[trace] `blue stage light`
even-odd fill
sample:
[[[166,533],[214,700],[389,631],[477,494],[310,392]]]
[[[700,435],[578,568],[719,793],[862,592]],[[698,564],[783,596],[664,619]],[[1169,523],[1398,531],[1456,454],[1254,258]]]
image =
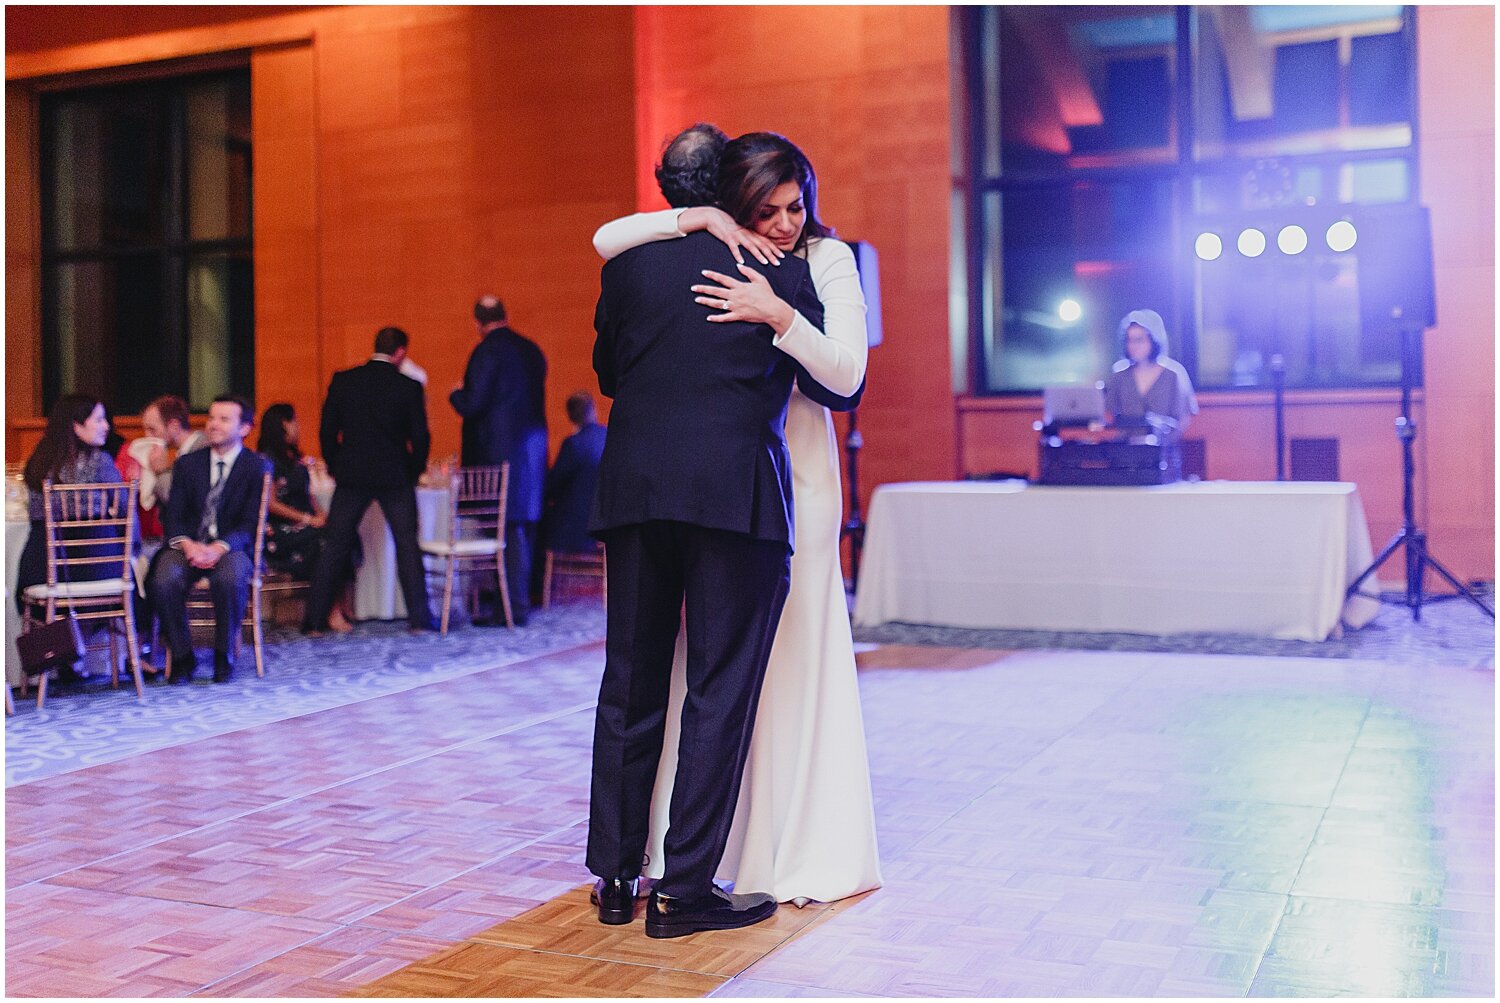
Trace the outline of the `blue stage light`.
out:
[[[1328,228],[1326,236],[1327,243],[1330,249],[1339,253],[1345,252],[1353,248],[1357,240],[1357,232],[1352,222],[1345,220],[1338,220]]]
[[[1267,244],[1265,233],[1255,228],[1246,228],[1238,235],[1237,246],[1242,255],[1252,258],[1257,257],[1265,251]]]
[[[1073,299],[1064,299],[1058,306],[1058,316],[1065,323],[1073,323],[1081,318],[1082,310],[1081,305]]]
[[[1288,255],[1295,255],[1305,250],[1308,244],[1308,237],[1306,231],[1300,226],[1293,224],[1282,228],[1279,232],[1277,238],[1277,245],[1282,252]]]
[[[1195,252],[1198,258],[1205,261],[1217,260],[1221,256],[1223,249],[1222,239],[1214,232],[1204,232],[1199,235],[1195,242]]]

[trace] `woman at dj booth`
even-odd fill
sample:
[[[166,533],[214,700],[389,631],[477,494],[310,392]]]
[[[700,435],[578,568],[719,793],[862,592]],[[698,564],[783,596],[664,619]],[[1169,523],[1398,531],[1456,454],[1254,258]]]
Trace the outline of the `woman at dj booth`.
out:
[[[1118,325],[1124,357],[1115,364],[1105,384],[1104,408],[1114,425],[1152,425],[1159,426],[1165,423],[1149,421],[1148,415],[1171,420],[1172,426],[1179,436],[1199,409],[1186,369],[1167,355],[1168,342],[1163,320],[1155,310],[1131,310]]]

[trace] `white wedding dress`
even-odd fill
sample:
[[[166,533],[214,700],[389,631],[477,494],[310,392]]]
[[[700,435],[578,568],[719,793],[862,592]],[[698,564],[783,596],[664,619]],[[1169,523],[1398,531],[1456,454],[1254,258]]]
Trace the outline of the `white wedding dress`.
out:
[[[830,412],[793,390],[785,428],[793,475],[795,544],[788,595],[769,660],[734,821],[717,877],[734,883],[736,892],[769,892],[782,902],[800,898],[831,902],[881,885],[869,769],[839,550],[843,514],[838,445]],[[864,379],[866,356],[865,305],[851,250],[837,239],[810,240],[806,256],[825,313],[824,334],[799,314],[791,328],[773,342],[833,393],[850,396]],[[671,790],[675,774],[681,709],[685,690],[685,636],[679,632],[665,742],[653,796],[645,876],[659,878]],[[604,225],[595,236],[595,246],[606,259],[648,241],[683,236],[676,226],[679,209],[633,215]]]

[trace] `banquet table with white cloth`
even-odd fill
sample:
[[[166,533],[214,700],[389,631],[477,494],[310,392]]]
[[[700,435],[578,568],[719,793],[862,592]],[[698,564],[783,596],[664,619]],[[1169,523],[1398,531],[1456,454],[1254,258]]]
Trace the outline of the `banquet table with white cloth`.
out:
[[[892,621],[972,628],[1157,634],[1212,632],[1319,641],[1372,619],[1380,604],[1360,596],[1345,602],[1346,587],[1373,559],[1366,517],[1355,484],[1334,482],[1198,482],[1146,487],[1047,487],[1017,482],[887,483],[873,493],[854,614],[856,626],[873,626]]]
[[[370,505],[361,521],[358,532],[363,554],[362,562],[356,573],[353,600],[355,618],[359,620],[394,620],[407,618],[407,611],[397,572],[394,538],[378,502]],[[450,500],[447,488],[417,487],[418,540],[445,539],[448,531]],[[313,493],[323,511],[327,511],[334,487],[330,480],[315,485]]]

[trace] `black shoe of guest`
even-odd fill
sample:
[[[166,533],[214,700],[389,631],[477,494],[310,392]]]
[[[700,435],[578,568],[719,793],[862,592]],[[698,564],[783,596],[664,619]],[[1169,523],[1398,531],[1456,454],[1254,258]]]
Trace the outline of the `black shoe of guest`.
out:
[[[170,683],[175,684],[184,684],[191,681],[197,667],[195,653],[190,652],[184,655],[172,654],[171,659],[171,670]]]
[[[234,666],[227,654],[220,652],[215,652],[214,660],[213,679],[214,683],[225,683],[231,681],[234,673]]]
[[[618,877],[607,881],[603,879],[597,881],[590,895],[590,902],[598,907],[599,922],[609,925],[621,925],[630,923],[634,916],[637,879]]]
[[[762,893],[741,895],[727,893],[715,887],[711,894],[702,898],[688,900],[660,895],[653,891],[647,902],[646,931],[649,938],[662,939],[685,936],[704,931],[736,929],[756,924],[770,918],[778,907],[773,895]]]

